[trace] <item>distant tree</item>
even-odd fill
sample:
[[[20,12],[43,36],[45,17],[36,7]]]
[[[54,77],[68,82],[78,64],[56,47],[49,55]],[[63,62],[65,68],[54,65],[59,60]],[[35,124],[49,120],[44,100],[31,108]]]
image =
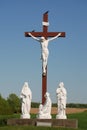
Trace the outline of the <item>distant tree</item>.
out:
[[[34,108],[38,108],[40,104],[40,103],[35,102],[31,102],[31,107]]]
[[[14,93],[10,94],[7,98],[7,100],[14,114],[15,113],[19,113],[20,111],[20,100],[18,96],[15,94]]]
[[[0,94],[0,115],[5,115],[12,114],[12,112],[11,108],[8,103],[6,99],[4,99]]]
[[[87,104],[75,103],[69,103],[68,102],[67,107],[74,108],[87,108]]]

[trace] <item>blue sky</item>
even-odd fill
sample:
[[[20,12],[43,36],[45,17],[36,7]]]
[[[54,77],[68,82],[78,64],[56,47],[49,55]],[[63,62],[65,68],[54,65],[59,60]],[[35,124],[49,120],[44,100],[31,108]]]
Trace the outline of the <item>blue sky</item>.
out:
[[[40,47],[39,43],[35,41],[31,38],[26,38],[23,33],[27,31],[31,31],[34,29],[37,31],[42,31],[42,24],[43,14],[49,9],[49,15],[48,17],[50,25],[49,26],[49,31],[66,32],[66,38],[59,38],[49,43],[49,49],[48,70],[47,89],[51,96],[52,102],[56,102],[56,90],[60,82],[63,81],[66,89],[67,89],[67,102],[80,103],[87,103],[87,0],[65,0],[67,1],[61,0],[42,0],[44,1],[38,0],[25,0],[27,1],[21,0],[0,0],[0,92],[3,97],[7,97],[11,93],[16,93],[20,97],[20,92],[25,81],[29,83],[33,96],[32,102],[33,101],[41,102],[42,79],[42,64],[40,60]]]

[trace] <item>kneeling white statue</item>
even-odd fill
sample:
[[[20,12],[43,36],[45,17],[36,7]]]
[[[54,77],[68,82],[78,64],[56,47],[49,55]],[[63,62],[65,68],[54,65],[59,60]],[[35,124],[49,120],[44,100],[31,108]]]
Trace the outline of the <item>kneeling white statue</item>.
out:
[[[59,86],[56,91],[57,99],[58,111],[58,115],[57,113],[56,119],[66,119],[67,118],[66,115],[66,105],[67,93],[65,87],[64,89],[64,84],[65,83],[61,82],[60,81]]]
[[[37,116],[38,119],[51,119],[52,118],[51,115],[51,108],[52,104],[49,93],[47,91],[45,95],[44,95],[46,99],[45,104],[44,105],[40,104],[39,108],[39,112]]]
[[[30,113],[31,105],[32,93],[28,85],[28,82],[25,82],[20,95],[21,101],[21,109],[22,113],[21,118],[30,118]]]

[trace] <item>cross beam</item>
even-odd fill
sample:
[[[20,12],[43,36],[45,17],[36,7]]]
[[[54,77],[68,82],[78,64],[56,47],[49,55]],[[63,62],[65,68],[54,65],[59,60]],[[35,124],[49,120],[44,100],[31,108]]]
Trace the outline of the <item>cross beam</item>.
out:
[[[59,32],[46,32],[45,35],[44,34],[44,32],[30,32],[30,33],[35,36],[38,37],[44,36],[45,37],[45,38],[49,37],[53,37],[57,35],[59,33],[61,33],[62,34],[58,37],[65,37],[65,32],[61,32],[63,33]],[[29,32],[25,32],[25,37],[30,37],[29,33],[28,35]]]
[[[65,32],[48,32],[48,24],[49,26],[48,19],[48,12],[47,12],[43,14],[43,31],[41,32],[34,32],[36,31],[29,32],[25,32],[25,37],[29,37],[31,36],[27,33],[31,33],[33,36],[38,37],[43,37],[41,36],[45,37],[46,40],[48,37],[53,37],[57,35],[59,33],[60,33],[62,34],[58,37],[65,37]],[[45,101],[45,97],[44,96],[47,90],[47,66],[46,69],[46,73],[45,77],[42,73],[42,103],[43,105]]]

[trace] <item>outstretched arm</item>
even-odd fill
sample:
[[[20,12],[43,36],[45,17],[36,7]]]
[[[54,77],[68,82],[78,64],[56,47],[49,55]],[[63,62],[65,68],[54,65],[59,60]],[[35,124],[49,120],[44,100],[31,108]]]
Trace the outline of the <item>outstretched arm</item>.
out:
[[[59,33],[54,37],[49,39],[49,41],[51,41],[57,38],[62,34],[60,33]]]
[[[32,38],[38,41],[39,41],[39,39],[31,34],[32,33],[28,33]]]

